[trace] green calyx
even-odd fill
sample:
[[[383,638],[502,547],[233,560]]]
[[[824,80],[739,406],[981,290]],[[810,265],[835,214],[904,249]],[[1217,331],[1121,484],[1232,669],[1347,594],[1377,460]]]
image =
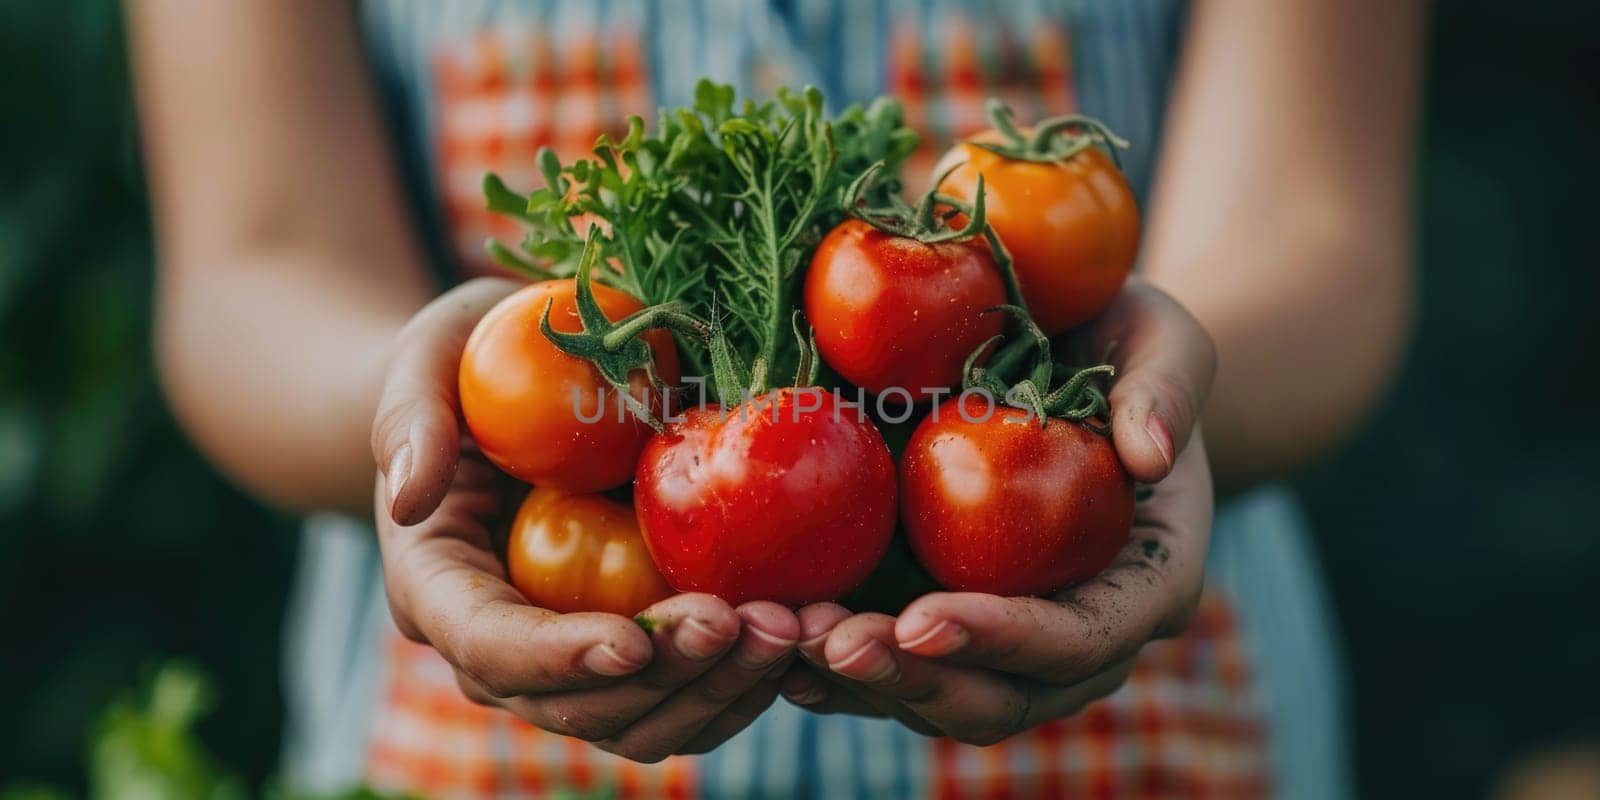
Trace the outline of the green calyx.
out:
[[[747,366],[738,351],[729,345],[726,333],[714,313],[709,333],[708,347],[712,364],[712,378],[715,384],[720,403],[725,406],[764,394],[771,388],[769,380],[769,362],[759,355]],[[791,385],[798,388],[815,384],[820,364],[813,329],[804,323],[801,312],[796,309],[791,316],[791,327],[797,343],[798,356],[796,373]]]
[[[963,391],[976,389],[985,391],[997,400],[1031,412],[1043,428],[1052,417],[1077,422],[1103,434],[1109,434],[1109,426],[1095,421],[1107,417],[1109,403],[1097,380],[1114,376],[1115,367],[1105,364],[1078,369],[1064,368],[1053,360],[1049,339],[1021,307],[1008,305],[990,308],[984,313],[1001,312],[1011,315],[1020,327],[1021,335],[1001,349],[985,367],[978,364],[984,353],[1005,337],[995,336],[981,344],[968,356],[963,369]],[[1024,377],[1009,385],[1004,378],[1022,364],[1030,351],[1034,354],[1033,364]],[[1058,372],[1069,373],[1064,381],[1057,382]]]
[[[941,175],[932,189],[922,196],[914,207],[908,204],[895,192],[877,192],[883,199],[882,205],[872,206],[863,202],[863,193],[876,182],[881,174],[883,163],[874,164],[851,183],[846,193],[845,206],[848,214],[887,234],[916,240],[927,244],[970,239],[984,235],[989,229],[986,218],[982,175],[979,176],[976,200],[970,205],[955,197],[938,192],[937,188],[949,174]],[[967,217],[966,225],[954,229],[949,223],[960,214]]]
[[[1049,118],[1039,123],[1030,134],[1025,134],[1016,126],[1013,111],[1002,101],[992,97],[985,106],[993,128],[1006,140],[1000,143],[984,142],[968,142],[1009,159],[1048,163],[1062,163],[1088,149],[1098,146],[1104,148],[1118,168],[1122,167],[1119,150],[1128,148],[1129,142],[1115,135],[1102,121],[1082,115],[1065,115]]]
[[[630,377],[635,370],[644,370],[653,389],[663,392],[666,388],[656,372],[653,350],[640,336],[646,329],[661,328],[702,339],[711,333],[708,326],[683,310],[682,304],[673,302],[647,307],[615,322],[607,318],[594,296],[590,278],[599,256],[600,231],[598,226],[591,228],[577,268],[575,304],[583,330],[577,333],[559,332],[551,327],[549,318],[553,301],[548,302],[540,318],[540,332],[563,352],[589,361],[606,381],[617,391],[631,413],[658,431],[663,429],[663,424],[652,409],[633,395]]]
[[[915,206],[908,205],[895,191],[876,191],[875,182],[883,166],[881,162],[874,164],[851,183],[846,192],[845,207],[849,215],[888,235],[912,239],[927,244],[968,240],[981,236],[986,240],[1006,287],[1008,303],[1026,310],[1026,306],[1009,252],[987,220],[984,177],[980,174],[977,179],[974,200],[970,203],[937,190],[960,164],[953,165],[936,179],[928,192],[921,197]],[[872,206],[861,199],[869,194],[885,198],[881,204]],[[966,216],[966,225],[954,229],[949,223],[958,216]]]

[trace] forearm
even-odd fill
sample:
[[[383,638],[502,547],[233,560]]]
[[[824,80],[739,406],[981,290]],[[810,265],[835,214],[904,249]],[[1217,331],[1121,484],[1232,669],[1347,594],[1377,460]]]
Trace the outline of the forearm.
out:
[[[160,267],[156,334],[162,377],[178,419],[222,470],[272,504],[299,510],[327,508],[370,510],[374,468],[367,443],[388,346],[404,321],[433,295],[371,91],[351,5],[321,0],[197,3],[174,0],[129,0],[128,24],[146,161],[152,191]]]
[[[313,255],[242,253],[229,263],[163,287],[156,345],[163,385],[179,421],[206,455],[223,471],[269,503],[294,510],[340,509],[365,514],[370,510],[374,467],[367,441],[384,369],[395,334],[427,295],[421,290],[377,302],[356,303],[334,286],[300,277],[310,270],[322,275],[337,274],[349,265],[319,264]]]
[[[1319,455],[1356,427],[1381,394],[1404,349],[1410,320],[1412,291],[1408,252],[1402,236],[1367,238],[1347,232],[1338,222],[1294,218],[1297,214],[1314,215],[1314,210],[1265,209],[1250,230],[1218,231],[1211,246],[1173,255],[1174,262],[1152,262],[1151,279],[1187,305],[1212,335],[1219,354],[1218,375],[1204,416],[1218,489],[1230,492],[1282,475]]]
[[[1410,180],[1424,9],[1420,2],[1380,0],[1203,0],[1193,11],[1158,179],[1144,265],[1149,278],[1188,306],[1217,341],[1220,371],[1204,417],[1218,486],[1232,491],[1280,475],[1321,453],[1351,430],[1376,401],[1404,349],[1412,300]]]

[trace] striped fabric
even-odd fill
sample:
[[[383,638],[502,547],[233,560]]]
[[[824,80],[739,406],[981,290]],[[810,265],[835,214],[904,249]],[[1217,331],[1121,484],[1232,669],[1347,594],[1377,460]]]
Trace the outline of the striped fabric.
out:
[[[390,678],[380,704],[369,753],[367,778],[380,788],[417,791],[429,797],[483,798],[540,796],[559,787],[585,792],[608,791],[618,798],[686,797],[951,798],[1075,797],[1093,798],[1262,797],[1268,789],[1265,734],[1235,617],[1220,593],[1210,592],[1184,637],[1147,646],[1124,688],[1071,718],[1052,721],[989,748],[970,747],[947,739],[928,739],[888,720],[812,715],[780,701],[751,727],[706,757],[673,757],[654,765],[635,764],[578,741],[539,731],[507,713],[474,705],[462,698],[449,667],[435,651],[392,634],[386,638]]]
[[[778,85],[818,85],[836,106],[868,101],[887,92],[900,98],[925,143],[904,172],[909,179],[923,174],[949,142],[985,127],[983,104],[989,94],[1006,98],[1024,121],[1077,108],[1101,118],[1134,144],[1123,160],[1130,179],[1139,194],[1149,179],[1177,19],[1175,0],[864,0],[719,0],[459,1],[388,0],[364,5],[374,58],[406,125],[421,133],[412,156],[424,165],[450,254],[470,273],[490,268],[481,248],[486,235],[517,241],[519,229],[482,209],[481,178],[492,167],[520,190],[536,185],[532,157],[539,146],[550,146],[566,158],[588,154],[599,131],[618,130],[628,113],[651,119],[656,107],[689,105],[694,83],[704,75],[734,85],[743,95],[769,95]]]
[[[399,638],[388,618],[369,529],[340,518],[319,517],[311,524],[290,625],[288,774],[296,785],[327,790],[363,776],[382,788],[409,789],[431,797],[540,797],[559,789],[605,788],[625,797],[1252,797],[1275,789],[1286,797],[1346,797],[1337,682],[1325,608],[1291,499],[1270,491],[1219,511],[1209,586],[1195,624],[1183,638],[1147,647],[1126,687],[1072,719],[1056,721],[989,749],[924,738],[891,721],[810,714],[780,701],[755,724],[711,754],[641,767],[464,701],[438,654]],[[983,126],[982,98],[995,93],[1009,100],[1025,120],[1081,107],[1135,142],[1126,169],[1141,197],[1151,171],[1178,16],[1172,0],[1063,1],[1033,0],[601,0],[597,2],[384,0],[363,5],[369,45],[423,175],[442,238],[465,272],[486,269],[480,252],[485,235],[515,241],[520,230],[483,212],[478,181],[491,168],[520,188],[533,186],[532,153],[547,144],[569,157],[587,152],[599,130],[615,129],[624,115],[689,102],[694,81],[704,74],[757,94],[780,84],[816,84],[838,105],[894,92],[928,143],[918,157],[928,165],[947,142]]]

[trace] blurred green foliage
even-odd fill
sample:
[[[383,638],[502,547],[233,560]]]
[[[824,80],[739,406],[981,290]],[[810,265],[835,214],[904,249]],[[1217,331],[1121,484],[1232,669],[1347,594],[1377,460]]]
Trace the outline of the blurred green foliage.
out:
[[[165,653],[190,657],[223,680],[219,712],[200,727],[209,746],[254,786],[275,766],[281,704],[277,687],[279,625],[293,553],[293,528],[226,486],[190,449],[162,405],[150,355],[151,242],[116,2],[101,0],[65,3],[0,1],[0,303],[0,627],[8,644],[0,650],[0,776],[35,779],[79,792],[85,787],[80,760],[86,730],[145,663]]]
[[[1345,631],[1355,687],[1363,797],[1473,796],[1519,750],[1600,731],[1600,695],[1584,689],[1600,671],[1600,647],[1590,617],[1600,605],[1600,552],[1589,502],[1600,492],[1600,317],[1592,308],[1600,289],[1588,217],[1600,172],[1591,144],[1600,125],[1600,10],[1593,2],[1456,0],[1438,5],[1420,176],[1421,301],[1415,346],[1393,392],[1364,435],[1298,482],[1317,525]],[[116,705],[98,741],[144,742],[185,781],[261,787],[275,768],[280,722],[279,621],[294,552],[293,528],[228,487],[187,447],[161,403],[149,351],[151,243],[115,2],[0,0],[0,329],[0,626],[10,644],[0,650],[0,774],[82,794],[102,767],[82,770],[85,735],[145,664],[164,654],[184,655],[218,678],[217,712],[194,722],[198,744],[160,732],[192,720],[205,693],[182,677],[155,684],[154,706]]]
[[[214,708],[215,692],[211,681],[191,665],[171,661],[156,668],[140,691],[119,698],[105,711],[96,726],[89,750],[88,788],[85,796],[91,800],[245,800],[253,795],[238,776],[217,762],[195,735],[195,723]],[[285,791],[270,785],[259,794],[267,800],[402,800],[364,787],[355,787],[334,795],[307,795]],[[0,788],[0,800],[52,800],[71,796],[57,788],[34,784]]]

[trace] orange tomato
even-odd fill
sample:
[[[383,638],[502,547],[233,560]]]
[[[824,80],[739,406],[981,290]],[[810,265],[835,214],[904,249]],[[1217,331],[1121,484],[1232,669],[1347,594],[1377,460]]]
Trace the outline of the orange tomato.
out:
[[[935,168],[935,177],[957,164],[940,186],[942,192],[970,203],[974,198],[978,176],[984,176],[987,219],[1012,257],[1014,271],[1032,317],[1048,335],[1059,334],[1090,319],[1112,302],[1131,270],[1138,250],[1140,223],[1136,201],[1128,183],[1107,154],[1097,148],[1084,149],[1063,163],[1011,159],[964,141],[946,153]],[[999,134],[990,131],[977,137],[978,141],[1001,142]]]
[[[632,508],[601,495],[571,494],[548,487],[538,487],[527,496],[513,520],[508,542],[507,563],[511,583],[534,605],[561,613],[595,611],[631,616],[674,593],[651,561]]]
[[[540,330],[540,319],[549,303],[551,329],[567,333],[583,330],[576,308],[576,283],[572,278],[532,284],[503,299],[480,321],[467,341],[458,374],[462,412],[474,440],[491,462],[522,481],[578,492],[593,492],[621,485],[633,476],[639,455],[654,431],[620,407],[618,394],[587,361],[560,351]],[[643,335],[653,351],[658,376],[669,385],[678,382],[677,352],[668,331],[652,329]],[[605,316],[615,321],[641,308],[641,304],[626,293],[595,283],[592,291]],[[639,370],[632,376],[631,393],[658,409],[662,401]]]

